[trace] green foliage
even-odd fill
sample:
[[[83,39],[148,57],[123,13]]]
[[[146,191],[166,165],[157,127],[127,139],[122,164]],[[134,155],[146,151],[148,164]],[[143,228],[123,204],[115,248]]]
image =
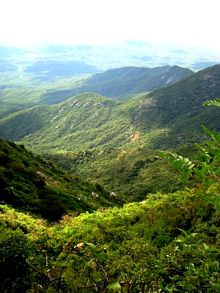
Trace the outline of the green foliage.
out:
[[[137,147],[163,148],[174,147],[184,144],[191,144],[199,141],[204,141],[205,135],[201,130],[200,124],[206,125],[211,129],[218,126],[219,109],[212,110],[208,108],[201,107],[201,104],[211,98],[217,98],[220,94],[220,85],[219,81],[220,73],[220,66],[218,65],[197,73],[171,86],[146,94],[141,94],[129,101],[123,102],[119,102],[115,100],[106,98],[97,94],[87,93],[81,94],[71,98],[60,104],[49,106],[34,107],[30,109],[16,112],[0,119],[0,134],[2,138],[22,141],[37,152],[52,153],[71,151],[76,152],[104,148]]]
[[[210,186],[215,183],[219,184],[220,180],[220,134],[214,130],[210,130],[203,126],[204,132],[212,139],[204,143],[203,146],[198,146],[199,150],[196,156],[196,161],[192,162],[189,158],[185,158],[181,156],[171,152],[161,152],[161,157],[162,157],[173,165],[176,169],[180,171],[181,175],[181,178],[185,180],[192,179],[196,182],[201,184],[206,188]],[[220,106],[220,104],[210,101],[206,105],[216,106]]]
[[[171,291],[176,290],[186,292],[218,292],[219,288],[218,279],[217,275],[219,270],[219,262],[213,259],[216,250],[210,247],[210,246],[203,242],[203,239],[198,239],[198,233],[192,233],[188,234],[184,232],[187,235],[179,238],[171,244],[164,248],[155,266],[158,268],[159,280],[160,284],[164,285],[167,291]]]
[[[186,185],[178,180],[177,172],[158,156],[159,152],[143,148],[120,148],[118,149],[114,149],[102,150],[104,149],[89,150],[77,153],[70,152],[62,153],[55,155],[48,155],[45,157],[52,160],[63,169],[73,173],[96,184],[100,185],[114,198],[122,200],[125,202],[130,202],[144,199],[147,194],[160,191],[167,192],[172,192],[182,188]],[[194,146],[186,147],[182,147],[179,151],[184,151],[188,154],[194,152]]]
[[[220,99],[216,99],[214,100],[209,100],[203,103],[204,106],[215,106],[220,107]]]
[[[25,243],[31,248],[32,253],[25,256],[28,269],[23,278],[31,281],[31,292],[39,288],[44,292],[77,292],[104,292],[108,289],[112,293],[120,290],[137,292],[164,291],[162,292],[177,291],[187,292],[202,290],[206,292],[214,292],[219,289],[219,249],[220,245],[219,223],[220,211],[218,187],[212,187],[205,191],[197,189],[184,191],[166,195],[156,194],[149,196],[144,202],[127,204],[122,208],[113,208],[101,210],[91,213],[85,213],[76,217],[65,216],[59,224],[48,226],[45,222],[17,212],[6,206],[1,206],[0,222],[12,230],[19,228],[25,231],[27,240]],[[13,246],[6,253],[13,253]]]
[[[179,283],[183,282],[194,284],[195,288],[201,286],[205,286],[211,289],[218,283],[218,264],[216,263],[210,267],[209,271],[202,269],[204,263],[211,263],[215,260],[218,253],[218,228],[211,225],[206,226],[207,219],[212,222],[215,216],[216,211],[216,207],[214,203],[219,201],[218,197],[214,197],[209,194],[210,199],[205,195],[193,194],[189,192],[169,196],[153,195],[143,203],[130,204],[121,209],[112,209],[92,215],[83,215],[78,219],[66,219],[60,226],[64,225],[66,236],[57,227],[66,249],[68,248],[68,260],[72,260],[72,271],[77,270],[77,274],[84,273],[79,276],[80,283],[78,289],[89,280],[90,287],[95,282],[104,288],[106,283],[113,284],[117,279],[121,286],[129,286],[134,290],[140,290],[141,285],[145,285],[145,290],[151,290],[154,288],[165,290],[169,287],[169,282],[165,279],[169,276],[171,280],[170,283],[176,290],[179,289]],[[164,257],[168,254],[168,250],[172,251],[172,247],[184,238],[180,229],[185,229],[189,235],[195,235],[192,233],[198,233],[192,244],[193,249],[190,255],[185,243],[179,248],[179,253],[174,254],[173,262],[169,264],[164,263]],[[94,252],[85,248],[85,254],[78,255],[82,263],[82,267],[75,263],[74,252],[71,256],[71,243],[77,243],[82,239],[97,244],[97,249],[93,245]],[[191,273],[191,265],[192,261],[197,262],[195,269],[198,276],[214,276],[213,281],[213,285],[208,284],[207,278],[195,278],[195,281],[186,280],[186,273],[189,277]],[[211,243],[202,230],[202,227],[213,229],[215,241]],[[209,247],[211,246],[212,253],[205,254],[204,242]],[[105,250],[105,257],[99,260],[98,254]],[[85,267],[84,262],[89,262],[90,276]],[[98,267],[96,262],[100,262],[103,269],[100,273]],[[170,268],[169,273],[162,275],[163,270]],[[182,269],[173,270],[180,262]],[[172,279],[179,280],[176,285]],[[187,238],[187,243],[190,244],[190,238]],[[74,231],[70,235],[72,227],[74,227]],[[81,226],[80,233],[77,227]],[[181,274],[186,271],[185,276]],[[202,254],[203,258],[199,261]],[[187,285],[184,285],[186,291]],[[67,282],[71,282],[70,278]]]
[[[105,207],[115,203],[116,200],[112,198],[101,188],[75,177],[69,175],[61,171],[50,162],[45,160],[38,156],[33,154],[25,149],[22,145],[17,145],[11,142],[0,140],[0,201],[11,205],[17,208],[37,214],[53,221],[59,220],[61,216],[67,213],[72,212],[92,211],[102,206]]]
[[[3,135],[24,140],[37,150],[65,155],[69,170],[76,169],[83,176],[93,177],[93,184],[89,184],[77,177],[72,177],[61,171],[52,164],[29,152],[22,146],[0,140],[0,197],[3,204],[0,208],[0,247],[1,291],[6,292],[176,292],[219,292],[220,218],[219,184],[220,166],[220,138],[218,132],[205,129],[206,134],[213,139],[202,146],[196,159],[191,159],[171,153],[162,153],[177,169],[181,170],[184,179],[191,179],[193,188],[166,194],[148,194],[160,190],[170,192],[182,187],[186,184],[177,182],[175,173],[168,169],[163,176],[158,174],[166,169],[164,162],[157,157],[158,153],[146,150],[143,146],[177,145],[179,143],[193,141],[200,135],[197,129],[199,124],[208,121],[208,126],[217,125],[218,112],[210,119],[209,110],[200,110],[200,104],[210,98],[219,96],[219,65],[198,73],[173,86],[134,99],[124,103],[115,101],[93,94],[84,94],[57,105],[49,107],[37,107],[12,114],[0,120],[0,130]],[[108,207],[117,201],[114,194],[117,187],[119,192],[124,192],[123,199],[130,195],[130,200],[138,200],[120,207]],[[31,215],[41,215],[52,221],[62,218],[59,223],[49,223]],[[102,189],[102,183],[112,192],[111,197]],[[24,211],[31,212],[28,216]]]
[[[195,165],[189,158],[185,158],[182,156],[175,153],[161,151],[160,154],[162,158],[163,158],[173,165],[176,169],[181,171],[182,178],[180,179],[185,180],[186,180],[190,178],[194,169],[193,169]]]

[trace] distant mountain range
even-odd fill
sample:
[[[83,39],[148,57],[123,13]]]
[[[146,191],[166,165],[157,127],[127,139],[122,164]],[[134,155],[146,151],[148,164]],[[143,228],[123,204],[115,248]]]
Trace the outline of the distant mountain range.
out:
[[[68,61],[52,60],[45,60],[41,61],[38,61],[31,65],[24,68],[25,73],[30,73],[36,75],[36,79],[44,81],[53,80],[53,79],[58,77],[60,78],[76,76],[86,74],[92,74],[97,72],[97,69],[93,66],[89,65],[84,62],[75,60]]]
[[[102,72],[106,70],[117,68],[134,66],[135,67],[159,67],[169,65],[176,65],[197,70],[201,70],[208,66],[211,66],[220,62],[219,52],[214,50],[191,47],[180,47],[174,44],[151,42],[147,42],[130,40],[122,43],[118,43],[110,45],[93,45],[85,44],[73,46],[51,46],[43,48],[22,49],[18,48],[0,46],[0,56],[1,62],[6,62],[12,68],[14,73],[19,77],[21,74],[25,75],[24,81],[31,83],[36,82],[51,82],[56,77],[60,77],[67,78],[73,76],[98,72]],[[0,72],[4,72],[8,68],[0,65]]]
[[[103,147],[144,146],[158,148],[164,148],[178,145],[184,143],[191,143],[204,138],[201,128],[201,124],[205,124],[209,127],[219,129],[219,109],[214,109],[203,107],[202,104],[206,100],[220,97],[220,65],[218,65],[199,72],[179,82],[168,87],[157,90],[148,94],[140,95],[129,101],[125,102],[121,102],[92,93],[87,93],[78,95],[59,104],[51,106],[42,106],[17,112],[0,119],[0,137],[24,142],[36,151],[56,153],[62,151],[78,151]]]
[[[40,59],[45,58],[46,60],[51,59],[77,60],[82,61],[97,68],[101,71],[116,68],[128,66],[153,67],[168,65],[177,65],[198,70],[204,69],[206,67],[220,62],[219,52],[214,50],[194,47],[181,46],[162,42],[147,42],[135,40],[129,40],[129,41],[117,43],[109,45],[93,45],[85,44],[73,46],[50,46],[45,48],[41,48],[41,50],[35,50],[35,53]]]
[[[96,74],[89,78],[83,81],[80,86],[76,86],[71,89],[63,90],[57,90],[46,93],[43,97],[43,101],[47,103],[51,103],[59,102],[80,93],[87,92],[93,92],[110,97],[118,99],[127,99],[132,96],[138,93],[151,91],[163,87],[168,86],[177,82],[189,76],[194,74],[194,72],[188,69],[183,68],[178,66],[164,66],[162,67],[151,68],[141,67],[126,67],[115,69],[108,70],[102,73]]]

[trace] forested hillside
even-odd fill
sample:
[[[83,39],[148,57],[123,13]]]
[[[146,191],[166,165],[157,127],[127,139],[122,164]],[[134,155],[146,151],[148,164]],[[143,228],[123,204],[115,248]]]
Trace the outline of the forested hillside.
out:
[[[143,200],[148,193],[165,192],[173,192],[183,188],[187,185],[179,180],[177,172],[166,162],[160,157],[160,152],[146,148],[120,148],[116,149],[112,148],[106,150],[98,149],[79,152],[61,152],[57,154],[49,154],[45,156],[55,162],[64,170],[78,174],[82,178],[86,179],[95,184],[97,183],[104,187],[109,192],[115,194],[116,197],[121,199],[125,202],[130,202],[138,200]],[[174,151],[193,158],[197,149],[195,146],[191,145],[172,150]],[[193,182],[188,182],[188,186],[193,185]]]
[[[50,226],[44,221],[16,211],[6,206],[0,206],[0,225],[1,233],[0,244],[1,292],[8,292],[14,291],[27,292],[121,292],[121,290],[135,292],[168,292],[172,291],[189,292],[218,292],[220,287],[219,270],[219,214],[219,187],[204,191],[199,189],[166,195],[157,194],[149,196],[144,202],[129,204],[120,209],[112,208],[90,214],[86,213],[76,217],[65,217],[58,225]]]
[[[171,86],[143,95],[139,95],[127,102],[118,101],[93,93],[84,93],[52,106],[40,105],[6,115],[0,119],[0,134],[2,138],[12,139],[19,144],[0,139],[0,291],[5,293],[14,292],[71,292],[219,292],[220,234],[219,184],[220,156],[219,111],[220,101],[212,99],[220,96],[220,66],[214,66],[193,75]],[[38,154],[31,153],[28,148],[35,150]],[[202,127],[204,123],[208,128]]]
[[[219,109],[210,110],[202,106],[203,102],[209,99],[217,98],[220,94],[220,65],[215,66],[199,72],[173,85],[153,92],[148,94],[140,95],[129,101],[125,102],[120,102],[91,93],[80,94],[57,105],[36,107],[26,110],[17,112],[0,119],[0,134],[2,138],[14,140],[18,141],[22,141],[34,150],[52,153],[63,151],[72,151],[77,152],[83,150],[104,147],[119,147],[132,146],[130,147],[143,146],[153,148],[164,148],[171,147],[203,140],[204,136],[201,128],[201,124],[205,124],[209,127],[218,129],[218,123]]]
[[[50,162],[42,159],[42,158],[26,150],[24,146],[19,146],[11,142],[0,140],[0,201],[10,205],[23,211],[27,211],[51,220],[58,220],[63,215],[70,212],[75,213],[86,211],[92,211],[102,206],[106,207],[112,205],[116,200],[104,191],[100,185],[92,185],[76,176],[71,176],[61,171]]]

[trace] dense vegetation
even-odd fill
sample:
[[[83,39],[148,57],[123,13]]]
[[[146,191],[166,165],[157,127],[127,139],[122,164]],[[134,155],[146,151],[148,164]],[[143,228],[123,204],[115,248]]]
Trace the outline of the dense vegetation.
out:
[[[159,194],[150,196],[143,202],[129,204],[120,209],[116,208],[96,212],[92,214],[87,213],[76,217],[66,217],[57,225],[49,226],[43,221],[18,212],[6,206],[1,206],[0,220],[1,228],[0,248],[1,254],[0,262],[1,270],[1,292],[9,292],[13,291],[26,292],[29,288],[31,292],[121,292],[121,290],[136,292],[218,292],[220,288],[219,269],[219,230],[220,216],[218,187],[213,187],[207,190],[191,190],[169,195]]]
[[[177,146],[183,144],[190,144],[200,140],[204,140],[205,136],[201,129],[201,124],[205,124],[209,127],[218,129],[219,115],[219,109],[211,110],[202,106],[203,102],[209,99],[216,98],[220,95],[220,65],[215,66],[199,72],[191,76],[186,79],[166,88],[160,89],[148,94],[140,95],[127,102],[121,102],[95,94],[86,93],[78,95],[59,104],[51,106],[42,106],[20,111],[4,117],[0,121],[0,134],[2,138],[22,141],[34,150],[38,152],[56,153],[62,151],[71,151],[78,152],[102,147],[106,148],[113,147],[137,147],[164,148]]]
[[[16,208],[43,216],[45,218],[52,220],[58,220],[64,213],[73,212],[92,211],[102,206],[106,207],[111,205],[117,200],[113,198],[102,189],[100,185],[89,184],[75,176],[71,176],[61,171],[50,162],[44,160],[38,156],[29,152],[21,145],[19,146],[11,142],[0,140],[0,201],[11,205]]]
[[[184,187],[186,183],[183,184],[179,179],[176,171],[165,161],[160,156],[160,152],[143,148],[121,148],[117,149],[109,149],[105,150],[101,149],[91,150],[76,153],[72,152],[62,152],[59,154],[45,155],[65,170],[67,170],[91,182],[100,184],[102,186],[109,192],[115,194],[119,198],[126,202],[130,202],[144,199],[147,194],[159,192],[173,192]],[[192,145],[172,150],[193,158],[197,148]],[[193,184],[193,182],[188,182],[189,186]]]
[[[202,103],[213,106],[220,106],[220,101],[208,100],[220,96],[220,66],[214,66],[173,85],[148,94],[140,95],[127,102],[121,102],[92,93],[81,94],[57,105],[50,106],[33,104],[40,102],[42,92],[38,92],[35,87],[31,88],[25,103],[18,103],[23,110],[16,113],[5,101],[10,101],[15,90],[13,82],[2,88],[4,109],[0,114],[0,133],[2,137],[23,141],[31,148],[44,154],[47,160],[27,150],[24,146],[0,139],[0,292],[37,292],[41,293],[70,292],[220,292],[220,202],[219,198],[220,154],[219,114],[219,108],[203,107]],[[52,159],[64,169],[80,176],[70,175],[56,166],[47,159]],[[165,152],[157,151],[160,146],[173,148]],[[202,123],[217,130],[200,129]],[[201,145],[191,146],[197,140],[203,141]],[[168,163],[181,172],[179,177],[176,172]],[[20,95],[26,90],[22,85]],[[211,141],[205,142],[206,137],[211,137]],[[36,92],[36,99],[31,95]]]
[[[220,133],[204,129],[212,139],[202,146],[195,162],[173,153],[163,152],[161,155],[171,162],[181,172],[183,180],[192,179],[195,184],[194,188],[184,190],[169,194],[149,194],[144,201],[128,204],[121,208],[116,208],[101,209],[93,213],[85,213],[78,216],[65,216],[58,224],[50,225],[46,222],[17,211],[5,205],[0,205],[0,228],[1,232],[0,245],[1,291],[5,292],[129,292],[218,292],[220,288],[219,268],[220,256],[220,228],[219,182],[220,168]],[[2,142],[2,150],[4,151],[11,147],[13,153],[23,148],[7,142]],[[205,103],[211,105],[219,105],[218,100]]]

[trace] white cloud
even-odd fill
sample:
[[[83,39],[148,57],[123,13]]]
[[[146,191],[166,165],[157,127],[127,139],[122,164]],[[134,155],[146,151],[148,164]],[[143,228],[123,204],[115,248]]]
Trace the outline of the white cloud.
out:
[[[220,49],[220,44],[218,37],[220,2],[216,0],[138,0],[58,0],[1,0],[0,5],[0,43],[21,46],[34,44],[53,43],[105,43],[130,39],[157,40],[190,45],[195,45]]]

